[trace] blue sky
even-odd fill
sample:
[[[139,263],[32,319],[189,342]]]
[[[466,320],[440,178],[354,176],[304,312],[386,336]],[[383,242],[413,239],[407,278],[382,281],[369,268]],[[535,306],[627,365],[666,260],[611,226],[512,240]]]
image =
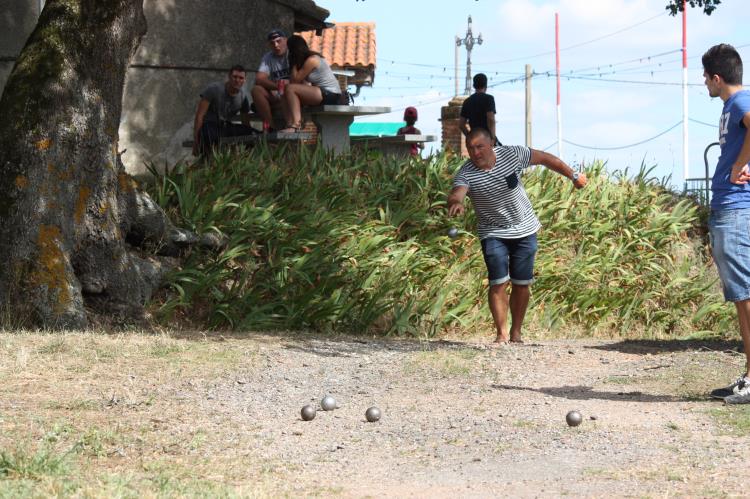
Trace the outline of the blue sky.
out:
[[[525,89],[521,77],[526,63],[538,74],[532,81],[532,147],[557,153],[554,35],[555,12],[559,13],[561,45],[563,158],[571,164],[587,164],[596,159],[607,159],[609,169],[638,169],[642,162],[655,167],[654,176],[672,176],[673,185],[683,187],[682,125],[638,146],[624,147],[654,138],[682,121],[682,39],[681,18],[667,15],[666,0],[507,0],[453,0],[444,3],[431,0],[317,0],[317,4],[331,11],[329,22],[376,22],[378,60],[374,86],[363,90],[356,104],[390,106],[394,113],[357,119],[363,121],[399,121],[406,106],[415,105],[421,114],[417,125],[424,133],[440,135],[439,111],[455,93],[454,66],[455,36],[465,36],[468,16],[472,15],[474,36],[482,34],[483,44],[474,46],[471,72],[486,72],[497,107],[497,135],[504,144],[524,144]],[[703,85],[700,57],[709,46],[724,42],[736,45],[746,64],[746,83],[750,69],[750,30],[748,26],[748,0],[724,0],[710,17],[695,9],[688,9],[689,155],[689,177],[702,176],[704,169],[703,153],[706,146],[717,139],[721,99],[710,99]],[[463,94],[466,50],[459,48],[459,91]],[[709,155],[711,173],[718,154],[714,148]]]

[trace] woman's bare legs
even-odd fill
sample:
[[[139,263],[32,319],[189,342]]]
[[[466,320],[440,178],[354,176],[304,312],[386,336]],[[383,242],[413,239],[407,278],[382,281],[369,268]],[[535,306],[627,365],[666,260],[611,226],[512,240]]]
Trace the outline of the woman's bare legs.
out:
[[[283,97],[285,104],[283,108],[287,126],[282,132],[293,132],[301,126],[302,117],[300,108],[304,105],[308,106],[320,104],[323,100],[322,93],[319,87],[303,84],[292,83],[286,86]]]

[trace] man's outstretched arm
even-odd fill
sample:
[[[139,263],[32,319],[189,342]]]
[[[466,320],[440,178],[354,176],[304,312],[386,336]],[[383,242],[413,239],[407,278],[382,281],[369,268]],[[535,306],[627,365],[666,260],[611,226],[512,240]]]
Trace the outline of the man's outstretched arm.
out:
[[[570,179],[576,188],[583,188],[587,183],[587,179],[584,173],[578,173],[576,178],[576,172],[562,160],[556,156],[539,150],[531,149],[530,165],[540,164],[557,173]]]

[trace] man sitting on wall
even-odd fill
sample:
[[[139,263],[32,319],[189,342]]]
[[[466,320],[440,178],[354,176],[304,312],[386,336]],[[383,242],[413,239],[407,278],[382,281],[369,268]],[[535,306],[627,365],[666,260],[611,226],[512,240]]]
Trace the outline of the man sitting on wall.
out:
[[[244,88],[246,77],[246,71],[242,65],[235,65],[229,71],[227,81],[209,84],[203,91],[195,114],[193,156],[205,155],[220,142],[220,138],[233,136],[250,135],[258,132],[249,125],[250,102]],[[231,123],[229,120],[240,112],[243,124]]]
[[[255,83],[251,91],[254,109],[260,116],[264,124],[264,130],[273,128],[272,108],[281,105],[280,93],[282,95],[284,85],[289,82],[290,74],[287,45],[287,35],[282,29],[273,29],[268,33],[267,38],[270,50],[263,56],[255,77]]]

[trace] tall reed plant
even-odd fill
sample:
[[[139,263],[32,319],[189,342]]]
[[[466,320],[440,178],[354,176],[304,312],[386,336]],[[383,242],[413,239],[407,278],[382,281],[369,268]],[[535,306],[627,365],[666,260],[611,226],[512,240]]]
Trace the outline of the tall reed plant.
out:
[[[447,220],[445,205],[452,178],[461,160],[444,155],[404,160],[362,150],[336,157],[318,149],[283,147],[219,153],[205,164],[178,164],[170,173],[156,174],[150,193],[180,225],[200,233],[214,232],[226,237],[226,247],[219,253],[193,249],[184,256],[181,267],[170,276],[168,291],[154,303],[162,320],[187,320],[210,328],[301,329],[433,336],[449,328],[486,331],[491,322],[486,306],[486,276],[478,241],[471,234],[476,221],[471,208],[462,220]],[[539,278],[534,286],[533,319],[546,328],[576,323],[589,328],[714,328],[727,318],[712,289],[716,279],[709,274],[703,246],[687,236],[698,226],[697,209],[689,200],[680,200],[661,185],[649,180],[645,171],[629,180],[626,175],[608,176],[600,164],[588,170],[592,182],[587,189],[573,193],[569,182],[544,170],[531,170],[523,179],[544,226],[537,259]],[[445,235],[452,224],[466,229],[455,241]]]

